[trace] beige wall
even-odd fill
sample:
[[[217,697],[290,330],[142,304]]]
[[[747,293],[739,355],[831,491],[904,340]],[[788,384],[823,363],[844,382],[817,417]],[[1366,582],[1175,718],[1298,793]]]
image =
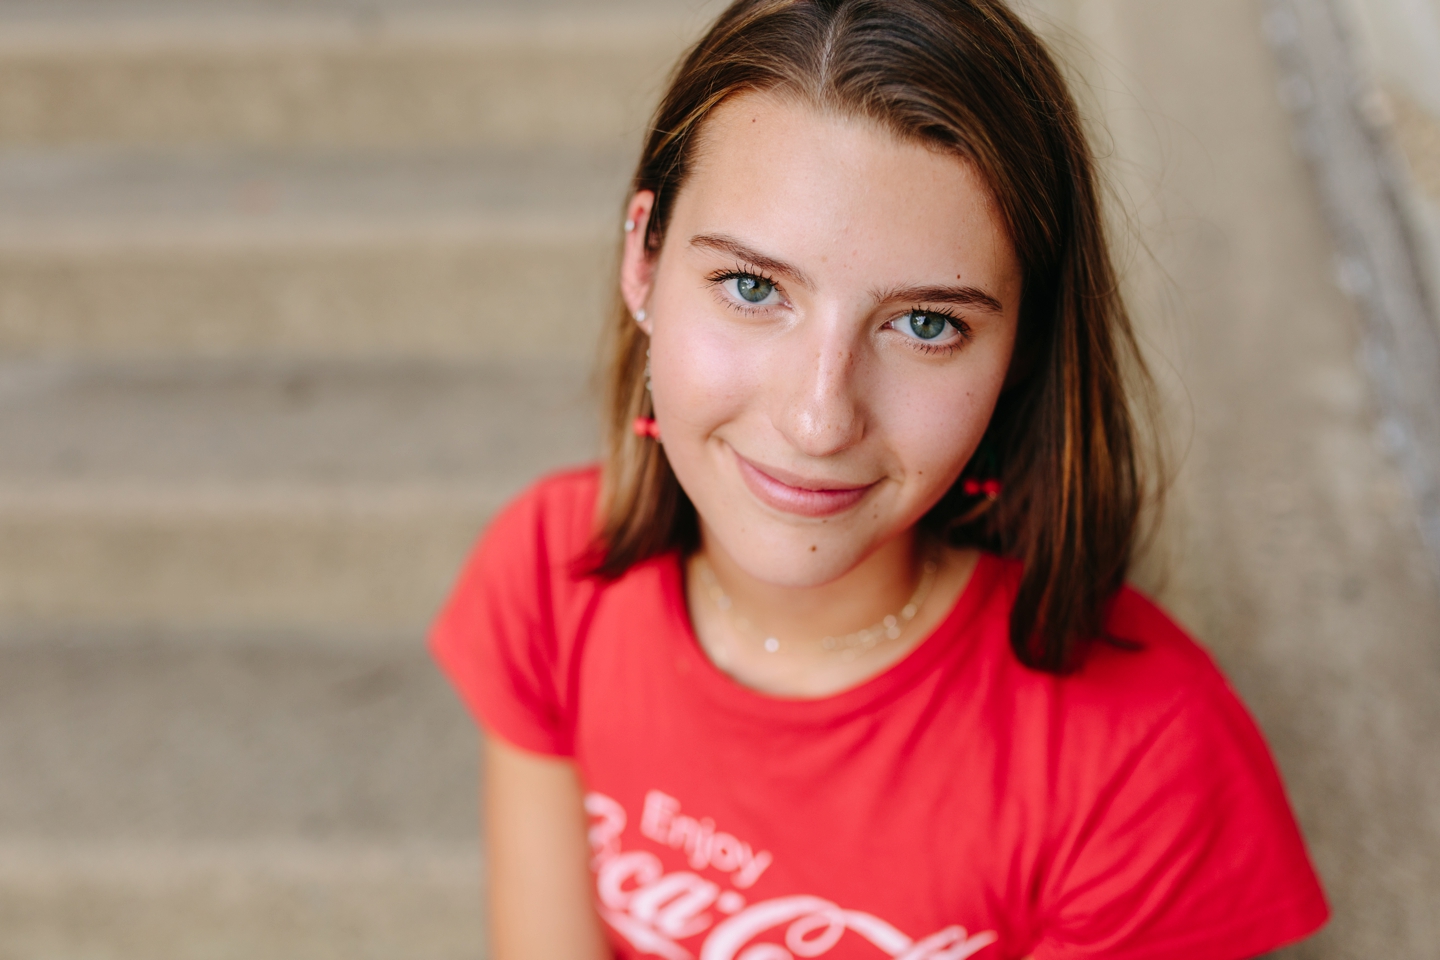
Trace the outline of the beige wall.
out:
[[[1363,69],[1381,92],[1397,147],[1409,175],[1409,195],[1402,197],[1402,205],[1413,232],[1433,314],[1440,325],[1440,0],[1346,0],[1358,40]]]
[[[1436,117],[1440,117],[1440,0],[1347,0],[1354,14],[1354,22],[1372,59],[1371,66],[1385,85],[1404,92],[1412,100]]]

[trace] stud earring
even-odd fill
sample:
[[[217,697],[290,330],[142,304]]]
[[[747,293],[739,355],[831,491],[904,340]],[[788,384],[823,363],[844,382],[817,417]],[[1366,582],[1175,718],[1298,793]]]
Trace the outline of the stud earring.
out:
[[[629,233],[634,231],[636,224],[633,219],[627,219],[624,223],[624,228],[625,232]]]
[[[637,324],[644,323],[648,316],[647,311],[641,307],[634,315],[634,319]]]

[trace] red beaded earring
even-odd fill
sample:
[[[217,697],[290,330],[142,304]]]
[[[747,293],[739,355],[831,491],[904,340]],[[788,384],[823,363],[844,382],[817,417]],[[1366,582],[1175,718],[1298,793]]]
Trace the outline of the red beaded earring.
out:
[[[652,417],[637,417],[632,423],[632,431],[639,437],[647,437],[660,442],[660,432],[657,421]],[[647,346],[646,355],[646,362],[644,374],[647,393],[651,390],[650,351]],[[642,308],[636,316],[637,323],[643,321],[646,315]]]
[[[984,498],[975,501],[952,521],[958,525],[972,524],[993,509],[1002,492],[1002,483],[998,476],[1000,472],[998,459],[992,442],[987,437],[980,444],[967,467],[980,475],[963,478],[960,483],[960,492],[967,497]]]
[[[966,495],[975,496],[983,495],[992,501],[998,499],[1002,489],[1001,482],[997,479],[987,479],[965,478],[962,483],[962,490]]]

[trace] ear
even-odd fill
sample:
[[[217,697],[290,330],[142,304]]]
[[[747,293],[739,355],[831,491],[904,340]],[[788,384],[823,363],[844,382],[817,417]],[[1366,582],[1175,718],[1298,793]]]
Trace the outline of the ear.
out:
[[[638,317],[649,301],[653,281],[654,263],[646,242],[648,224],[655,197],[653,191],[643,190],[634,194],[626,208],[626,233],[620,273],[620,289],[627,307],[633,315]],[[651,319],[647,317],[638,323],[648,335],[651,331]]]

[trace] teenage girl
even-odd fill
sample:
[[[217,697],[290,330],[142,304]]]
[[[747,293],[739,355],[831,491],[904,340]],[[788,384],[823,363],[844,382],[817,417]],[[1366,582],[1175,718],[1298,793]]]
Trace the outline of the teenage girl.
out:
[[[494,519],[433,632],[434,651],[486,729],[485,811],[494,960],[896,958],[1236,960],[1261,954],[1316,930],[1328,911],[1265,744],[1211,660],[1153,604],[1124,584],[1145,488],[1127,384],[1141,371],[1106,244],[1092,156],[1060,72],[1037,37],[999,0],[738,0],[680,64],[651,126],[626,209],[604,465],[544,478]]]

